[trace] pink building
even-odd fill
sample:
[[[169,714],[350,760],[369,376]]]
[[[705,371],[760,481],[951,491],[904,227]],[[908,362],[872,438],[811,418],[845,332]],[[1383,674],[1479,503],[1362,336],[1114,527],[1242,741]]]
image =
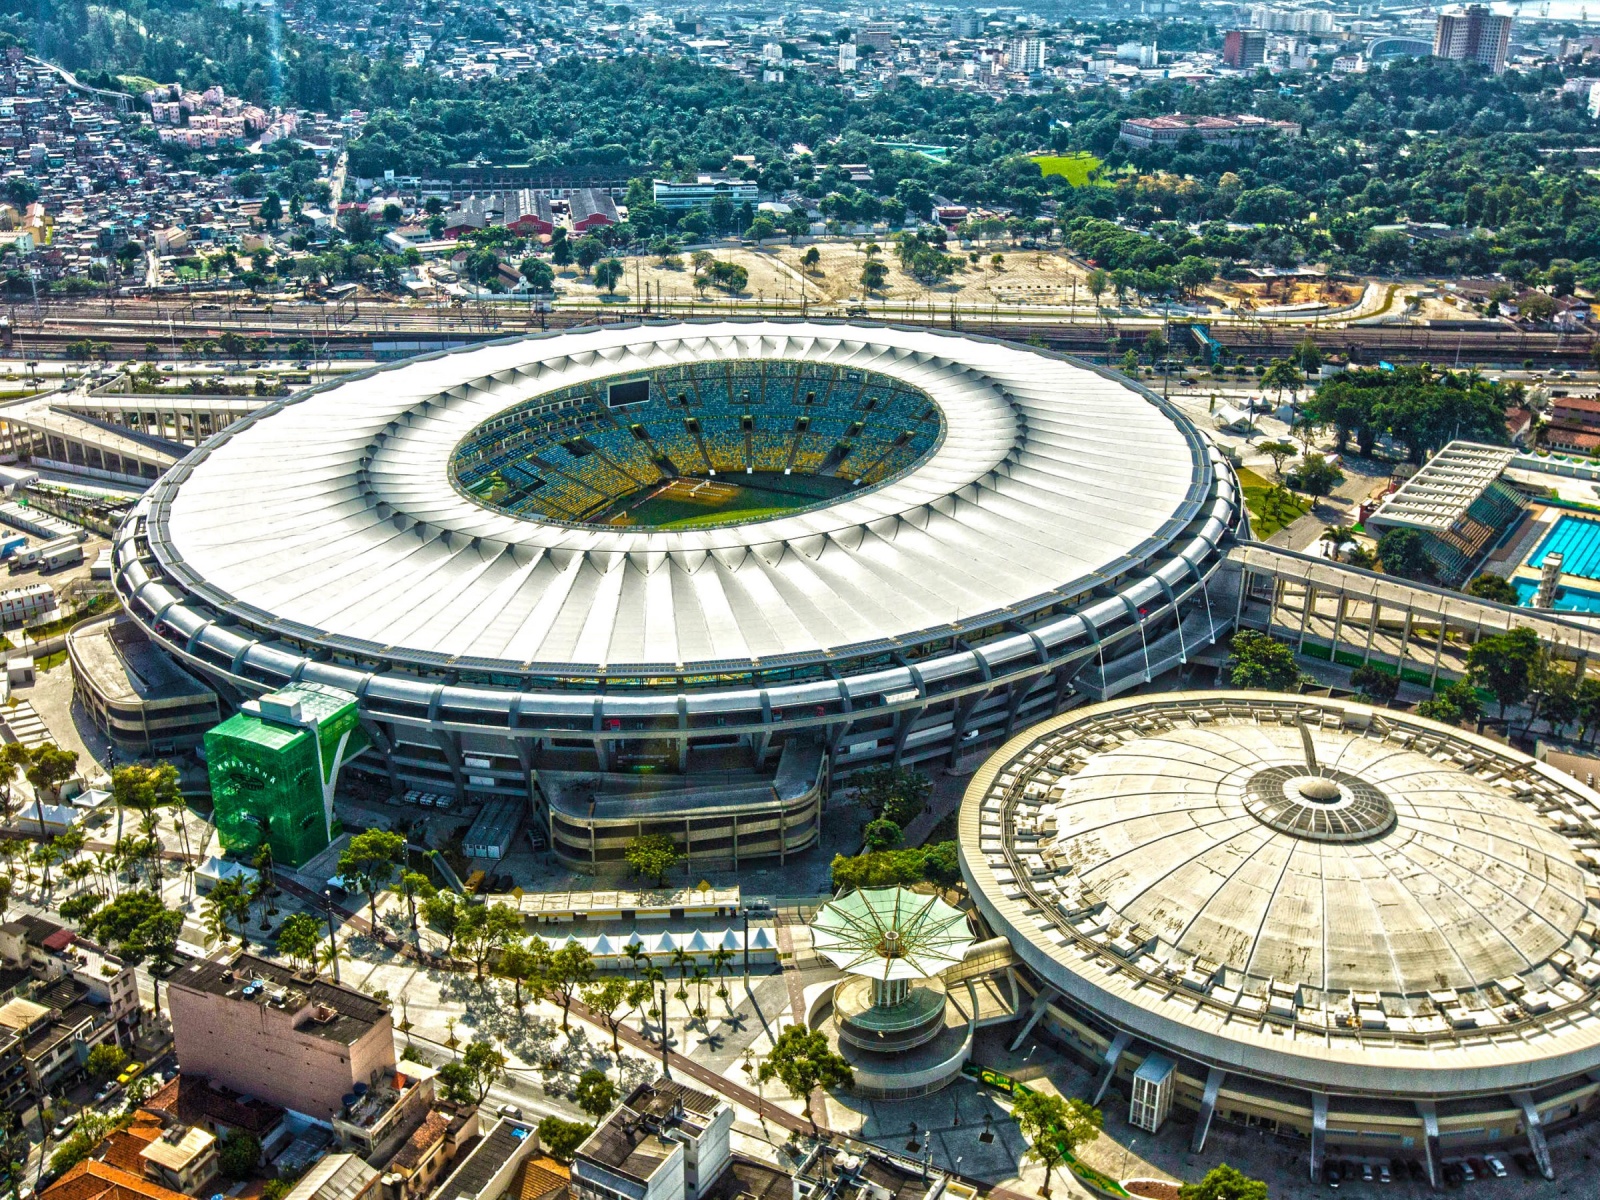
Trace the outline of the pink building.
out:
[[[231,963],[199,961],[171,976],[168,994],[176,1054],[185,1074],[208,1077],[216,1084],[320,1120],[332,1120],[350,1107],[350,1097],[365,1093],[393,1077],[396,1063],[390,1007],[358,992],[241,952]]]

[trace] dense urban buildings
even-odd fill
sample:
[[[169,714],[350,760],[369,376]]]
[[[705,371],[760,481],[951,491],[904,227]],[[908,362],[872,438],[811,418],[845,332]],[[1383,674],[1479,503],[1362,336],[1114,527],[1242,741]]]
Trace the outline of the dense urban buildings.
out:
[[[1433,52],[1437,57],[1481,64],[1497,75],[1505,70],[1507,52],[1513,19],[1508,15],[1495,14],[1482,5],[1468,5],[1463,9],[1441,12],[1437,18]]]

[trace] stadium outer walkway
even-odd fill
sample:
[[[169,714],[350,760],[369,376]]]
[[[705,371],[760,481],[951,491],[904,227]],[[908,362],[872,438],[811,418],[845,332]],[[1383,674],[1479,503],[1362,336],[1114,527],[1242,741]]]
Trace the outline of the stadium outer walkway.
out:
[[[1441,674],[1463,674],[1467,650],[1479,639],[1519,627],[1529,627],[1557,659],[1572,662],[1581,679],[1592,657],[1600,657],[1600,626],[1568,614],[1507,605],[1330,561],[1317,555],[1251,542],[1236,546],[1228,555],[1228,564],[1242,573],[1235,610],[1236,626],[1267,631],[1294,643],[1296,652],[1354,667],[1371,663],[1398,668],[1406,681],[1435,687]]]

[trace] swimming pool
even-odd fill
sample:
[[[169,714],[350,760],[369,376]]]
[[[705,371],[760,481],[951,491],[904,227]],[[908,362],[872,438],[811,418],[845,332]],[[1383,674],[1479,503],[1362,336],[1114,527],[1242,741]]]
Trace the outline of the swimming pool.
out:
[[[1570,587],[1559,588],[1553,607],[1556,610],[1600,614],[1600,594]],[[1538,581],[1515,578],[1512,582],[1518,596],[1518,604],[1525,607],[1531,607],[1538,588]]]
[[[1562,515],[1526,563],[1531,567],[1539,569],[1548,553],[1559,552],[1563,555],[1562,570],[1565,574],[1600,580],[1600,521],[1569,515]]]

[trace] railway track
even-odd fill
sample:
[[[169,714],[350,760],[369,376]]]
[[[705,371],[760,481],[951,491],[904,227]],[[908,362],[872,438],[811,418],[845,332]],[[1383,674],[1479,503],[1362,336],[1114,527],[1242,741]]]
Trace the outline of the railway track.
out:
[[[185,357],[184,344],[219,339],[231,333],[265,343],[269,357],[397,357],[406,354],[404,343],[420,343],[420,349],[575,326],[639,320],[637,309],[563,310],[543,314],[505,305],[426,310],[369,302],[342,310],[162,304],[123,300],[114,306],[76,304],[14,309],[9,329],[0,335],[0,351],[14,357],[67,358],[86,340],[103,347],[109,359],[145,358],[152,346],[163,357]],[[1243,361],[1280,357],[1307,338],[1327,353],[1345,354],[1354,362],[1432,362],[1442,366],[1588,363],[1594,341],[1583,333],[1441,329],[1420,325],[1326,327],[1240,324],[1210,325],[1211,337]],[[1099,321],[942,314],[894,320],[901,323],[1043,343],[1057,350],[1097,356],[1139,347],[1158,324],[1147,318]],[[646,315],[646,319],[800,314],[777,309],[710,310],[700,308]],[[1185,350],[1181,335],[1174,324],[1174,340]]]

